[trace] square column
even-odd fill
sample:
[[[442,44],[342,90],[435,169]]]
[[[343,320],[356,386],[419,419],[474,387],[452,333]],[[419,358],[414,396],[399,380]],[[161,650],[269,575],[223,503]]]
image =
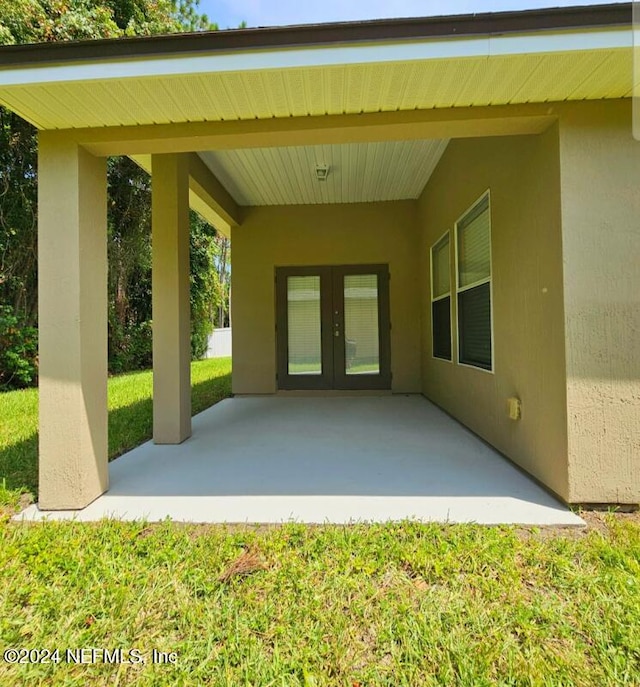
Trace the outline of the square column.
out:
[[[44,510],[82,509],[108,489],[107,336],[107,284],[106,159],[94,157],[72,141],[53,132],[41,132],[39,136],[38,168],[39,200],[38,225],[39,360],[39,505]]]
[[[190,333],[189,228],[189,179],[188,156],[184,154],[152,155],[152,298],[153,320],[153,437],[156,444],[179,444],[191,435]]]
[[[640,143],[632,138],[632,107],[629,101],[614,100],[565,104],[560,122],[562,232],[568,450],[569,503],[639,504],[640,500],[640,311],[638,305],[640,282],[638,267],[640,260],[639,222],[640,214]]]

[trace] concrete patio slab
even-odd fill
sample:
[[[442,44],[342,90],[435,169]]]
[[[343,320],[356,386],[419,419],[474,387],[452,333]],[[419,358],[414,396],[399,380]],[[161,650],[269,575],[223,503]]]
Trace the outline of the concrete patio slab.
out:
[[[161,520],[216,523],[279,523],[289,521],[312,523],[341,523],[411,519],[456,523],[551,525],[584,525],[583,521],[471,432],[420,396],[378,396],[370,397],[252,397],[227,399],[193,418],[193,437],[178,446],[155,446],[150,441],[110,463],[110,490],[81,511],[40,511],[35,504],[16,517],[23,520],[64,519],[95,521],[103,518]]]

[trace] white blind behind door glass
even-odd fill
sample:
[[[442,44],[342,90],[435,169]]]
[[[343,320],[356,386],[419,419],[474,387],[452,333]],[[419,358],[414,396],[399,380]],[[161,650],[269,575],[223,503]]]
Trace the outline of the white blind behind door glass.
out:
[[[288,350],[288,374],[293,375],[322,375],[321,319],[320,276],[289,276],[287,280]]]
[[[346,375],[365,374],[380,374],[379,345],[378,290],[378,276],[374,274],[359,274],[344,276],[345,356],[345,371]]]

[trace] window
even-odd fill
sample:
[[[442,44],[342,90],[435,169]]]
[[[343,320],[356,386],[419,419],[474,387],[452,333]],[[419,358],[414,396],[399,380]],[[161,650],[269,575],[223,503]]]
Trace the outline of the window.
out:
[[[487,370],[492,370],[491,262],[491,236],[489,195],[487,191],[465,214],[456,225],[458,356],[458,362]]]
[[[433,356],[437,358],[452,360],[451,329],[451,298],[450,275],[450,244],[449,231],[431,247],[431,279],[432,343]]]

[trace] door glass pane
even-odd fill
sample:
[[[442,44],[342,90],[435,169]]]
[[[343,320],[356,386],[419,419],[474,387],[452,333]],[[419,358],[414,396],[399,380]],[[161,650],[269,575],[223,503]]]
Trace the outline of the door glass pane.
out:
[[[321,319],[320,276],[289,276],[287,280],[288,343],[288,374],[293,375],[322,375],[321,340]]]
[[[378,276],[374,274],[359,274],[357,275],[345,275],[344,280],[345,350],[345,371],[347,375],[364,374],[380,374],[379,357],[378,285]]]

